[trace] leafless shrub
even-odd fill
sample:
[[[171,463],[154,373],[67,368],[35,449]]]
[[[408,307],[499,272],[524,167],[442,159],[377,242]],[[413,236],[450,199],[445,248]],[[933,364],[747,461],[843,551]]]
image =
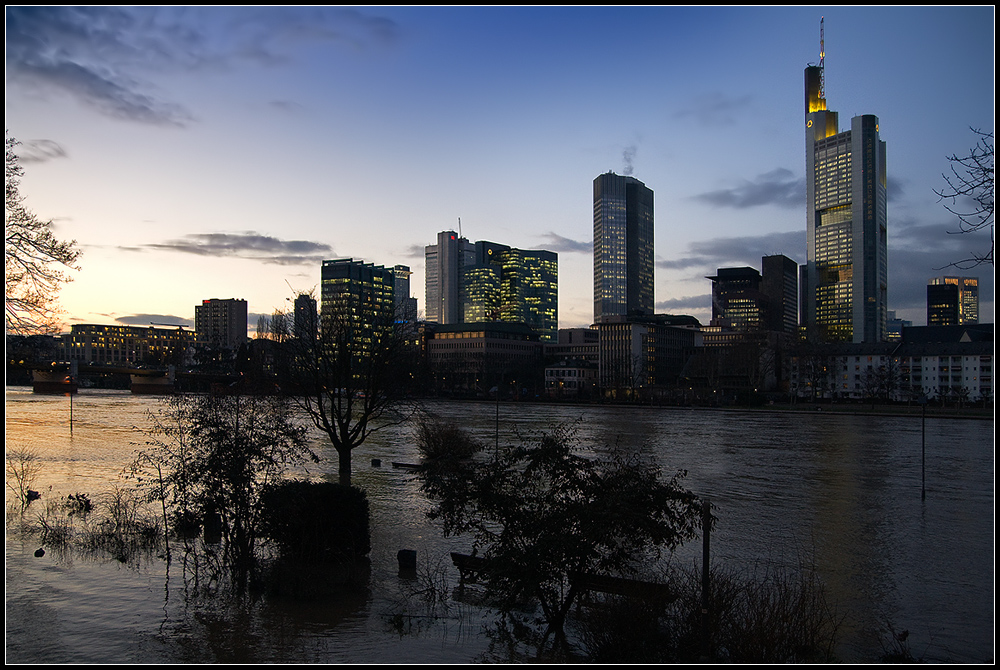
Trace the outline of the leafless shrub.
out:
[[[5,456],[6,486],[13,494],[18,509],[23,514],[32,501],[40,497],[36,491],[32,490],[38,475],[41,470],[41,464],[38,454],[34,451],[25,447],[14,447],[6,450]]]

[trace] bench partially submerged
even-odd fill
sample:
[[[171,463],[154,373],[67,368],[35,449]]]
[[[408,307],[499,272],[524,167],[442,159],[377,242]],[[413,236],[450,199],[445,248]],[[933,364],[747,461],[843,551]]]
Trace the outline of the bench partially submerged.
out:
[[[451,552],[451,558],[455,567],[459,570],[460,576],[460,583],[464,583],[467,580],[473,582],[478,581],[479,577],[486,567],[486,560],[482,557],[477,556]]]
[[[668,603],[679,597],[668,585],[627,578],[579,572],[571,575],[571,588],[583,592],[597,592]],[[460,573],[460,585],[466,581],[477,582],[487,567],[487,562],[485,558],[473,555],[450,552],[451,560]]]

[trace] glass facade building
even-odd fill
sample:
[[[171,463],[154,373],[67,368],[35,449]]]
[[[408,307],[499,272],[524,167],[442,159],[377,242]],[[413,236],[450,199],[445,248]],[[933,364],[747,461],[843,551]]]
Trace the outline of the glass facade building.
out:
[[[370,350],[373,339],[383,329],[394,327],[396,318],[395,299],[395,273],[392,269],[348,258],[323,261],[321,279],[320,328],[323,333],[345,329],[354,344],[355,350],[360,356]]]
[[[879,342],[886,340],[887,283],[886,145],[879,137],[879,121],[875,115],[863,115],[852,118],[850,131],[838,132],[838,113],[827,110],[821,86],[822,67],[808,66],[805,71],[806,180],[807,194],[807,260],[802,276],[802,324],[810,341]]]
[[[653,262],[654,258],[653,239],[654,232],[653,191],[631,176],[621,176],[610,172],[596,177],[593,184],[594,206],[594,320],[597,324],[609,316],[652,315],[654,308]]]
[[[978,324],[978,278],[945,276],[932,278],[927,285],[927,326]]]
[[[487,241],[470,242],[453,231],[445,231],[438,234],[438,244],[425,247],[427,320],[444,325],[493,322],[522,323],[532,328],[543,342],[556,342],[558,337],[558,258],[556,253],[542,250],[523,250]]]

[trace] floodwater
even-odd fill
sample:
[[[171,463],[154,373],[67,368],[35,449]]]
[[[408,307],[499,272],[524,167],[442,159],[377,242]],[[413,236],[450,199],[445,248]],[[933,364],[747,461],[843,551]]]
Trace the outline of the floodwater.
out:
[[[596,451],[615,443],[655,458],[666,475],[685,469],[685,486],[711,499],[718,524],[711,537],[711,560],[727,566],[814,563],[844,619],[837,653],[840,661],[874,661],[884,650],[886,624],[907,632],[913,656],[940,662],[992,662],[994,655],[994,443],[993,421],[937,418],[926,419],[925,499],[921,499],[921,418],[628,407],[429,402],[425,409],[466,426],[487,442],[510,443],[519,434],[575,421],[581,444]],[[304,602],[271,598],[237,601],[199,595],[177,567],[151,557],[132,565],[53,549],[36,559],[33,544],[6,538],[6,649],[8,662],[251,662],[460,663],[489,658],[483,611],[454,599],[431,606],[413,594],[432,582],[448,589],[458,582],[447,552],[469,550],[468,542],[443,536],[425,514],[431,508],[411,474],[391,467],[392,462],[418,460],[410,427],[396,427],[379,434],[354,452],[354,483],[367,491],[372,513],[372,569],[367,588],[359,593]],[[76,397],[35,395],[28,388],[10,387],[6,394],[6,445],[30,447],[41,456],[42,469],[35,486],[46,500],[83,492],[95,499],[110,488],[143,440],[142,430],[161,401],[124,392],[84,389]],[[294,475],[336,478],[336,453],[315,434],[313,446],[323,460]],[[396,551],[416,549],[420,576],[416,581],[398,576]],[[675,561],[700,561],[699,540],[680,549]]]

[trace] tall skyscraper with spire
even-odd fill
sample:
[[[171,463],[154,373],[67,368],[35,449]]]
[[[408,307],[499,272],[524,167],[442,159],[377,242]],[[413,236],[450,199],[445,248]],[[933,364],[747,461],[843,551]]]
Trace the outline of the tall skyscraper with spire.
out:
[[[852,117],[850,130],[838,131],[838,114],[827,109],[824,80],[825,54],[821,27],[820,64],[805,67],[805,120],[807,215],[807,261],[802,276],[802,320],[807,338],[814,341],[878,342],[886,340],[887,288],[886,144],[879,138],[879,120],[874,114]]]
[[[652,315],[654,310],[653,191],[632,176],[622,176],[610,172],[598,176],[593,183],[594,207],[594,322],[600,324],[606,317]]]

